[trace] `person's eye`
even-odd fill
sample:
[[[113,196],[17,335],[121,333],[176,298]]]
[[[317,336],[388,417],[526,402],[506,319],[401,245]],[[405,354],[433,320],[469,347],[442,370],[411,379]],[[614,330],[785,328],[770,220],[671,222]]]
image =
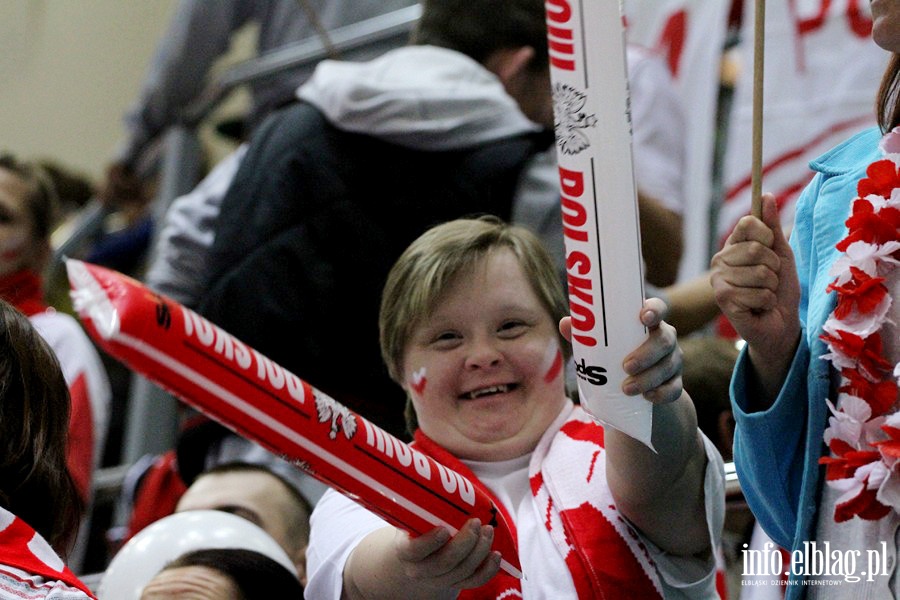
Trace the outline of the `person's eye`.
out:
[[[456,343],[461,339],[461,335],[457,331],[448,330],[446,331],[442,331],[434,335],[431,343],[440,348],[444,348],[449,347]]]
[[[505,337],[514,337],[525,332],[528,326],[526,322],[519,320],[509,320],[503,322],[498,329],[498,332]]]

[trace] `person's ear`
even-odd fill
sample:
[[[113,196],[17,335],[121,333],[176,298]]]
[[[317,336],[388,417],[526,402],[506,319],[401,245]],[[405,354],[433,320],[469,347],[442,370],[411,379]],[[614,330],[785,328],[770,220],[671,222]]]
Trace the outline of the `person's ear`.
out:
[[[484,63],[484,66],[498,77],[505,87],[509,88],[518,77],[527,70],[529,64],[535,56],[535,49],[529,46],[500,49],[493,52]]]

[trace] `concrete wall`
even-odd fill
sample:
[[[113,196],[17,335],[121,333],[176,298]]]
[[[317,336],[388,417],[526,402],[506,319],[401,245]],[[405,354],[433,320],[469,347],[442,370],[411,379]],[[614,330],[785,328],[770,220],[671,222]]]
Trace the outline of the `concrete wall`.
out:
[[[0,147],[27,158],[52,158],[97,180],[123,136],[122,115],[137,96],[145,70],[174,10],[176,0],[0,0]],[[239,42],[231,54],[240,57],[244,51]],[[240,105],[239,96],[231,106]]]

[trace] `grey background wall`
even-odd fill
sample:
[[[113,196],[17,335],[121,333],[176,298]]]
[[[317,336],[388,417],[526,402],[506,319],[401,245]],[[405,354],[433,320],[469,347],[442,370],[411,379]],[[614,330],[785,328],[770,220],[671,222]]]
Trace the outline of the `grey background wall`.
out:
[[[168,25],[176,0],[0,0],[0,147],[27,158],[52,158],[97,180],[123,136],[122,116],[140,90],[140,84],[157,43]],[[254,32],[249,31],[240,37],[219,68],[247,56]],[[203,133],[213,159],[227,151],[210,129]],[[242,97],[236,93],[220,112],[241,110]]]

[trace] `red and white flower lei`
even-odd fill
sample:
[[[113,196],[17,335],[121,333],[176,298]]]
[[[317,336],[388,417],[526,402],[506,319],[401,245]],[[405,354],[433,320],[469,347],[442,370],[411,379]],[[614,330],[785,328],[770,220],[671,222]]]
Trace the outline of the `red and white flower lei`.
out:
[[[900,513],[900,413],[896,409],[900,363],[894,365],[885,358],[882,340],[882,327],[887,322],[892,300],[884,277],[900,263],[900,130],[899,126],[882,138],[879,148],[884,157],[868,165],[865,178],[860,180],[847,224],[848,234],[835,247],[844,253],[833,265],[830,275],[836,278],[827,290],[838,293],[837,305],[824,325],[823,339],[830,350],[821,357],[829,361],[840,374],[837,407],[826,399],[832,414],[823,437],[832,455],[822,457],[819,462],[826,465],[826,483],[841,493],[836,503],[834,518],[837,523],[856,517],[875,521],[894,511]]]

